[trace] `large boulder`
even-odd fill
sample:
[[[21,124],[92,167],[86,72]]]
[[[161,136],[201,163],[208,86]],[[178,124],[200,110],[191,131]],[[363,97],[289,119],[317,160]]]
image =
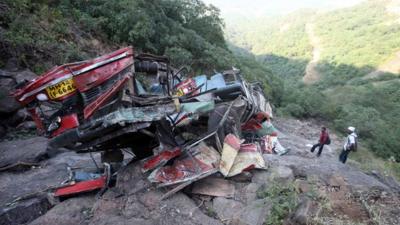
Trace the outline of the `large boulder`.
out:
[[[11,72],[3,70],[0,70],[0,113],[5,114],[9,114],[14,112],[21,108],[21,105],[11,96],[10,95],[11,92],[15,90],[16,85],[25,81],[29,81],[37,77],[37,75],[29,70],[27,68],[26,70],[20,71]]]
[[[310,224],[313,212],[312,207],[312,202],[309,198],[305,197],[300,198],[300,202],[297,206],[293,213],[291,214],[286,222],[287,225],[305,225]]]
[[[241,202],[233,200],[234,199],[229,199],[222,197],[218,197],[213,200],[213,208],[216,213],[220,219],[220,220],[227,221],[232,221],[230,222],[237,220],[240,212],[244,207],[244,206]]]
[[[268,201],[264,199],[260,199],[253,201],[246,205],[245,205],[238,201],[231,199],[227,199],[222,197],[218,197],[213,200],[213,208],[218,216],[222,221],[226,221],[228,224],[249,225],[262,225],[265,221],[269,213],[270,213],[271,205]]]
[[[42,137],[34,137],[30,139],[10,141],[0,142],[0,168],[11,165],[21,162],[26,163],[37,163],[46,158],[47,158],[46,147],[47,149],[47,139]]]
[[[56,224],[60,225],[81,224],[86,224],[90,218],[91,214],[91,211],[96,199],[94,195],[84,196],[80,197],[72,198],[62,202],[54,207],[42,216],[34,220],[30,225],[51,225]]]

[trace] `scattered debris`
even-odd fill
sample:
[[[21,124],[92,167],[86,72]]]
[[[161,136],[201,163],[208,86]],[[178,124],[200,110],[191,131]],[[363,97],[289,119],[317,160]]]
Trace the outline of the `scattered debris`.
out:
[[[82,171],[74,172],[69,168],[70,174],[68,181],[63,182],[64,186],[57,188],[54,193],[54,197],[64,197],[78,194],[92,191],[100,189],[101,191],[99,192],[100,196],[106,189],[109,185],[111,178],[111,169],[109,164],[104,163],[104,174],[81,172]]]
[[[269,153],[284,154],[288,151],[281,146],[277,138],[277,133],[271,122],[272,114],[271,108],[263,92],[263,87],[258,83],[247,83],[242,77],[239,70],[234,69],[215,74],[209,78],[205,75],[186,77],[183,73],[184,69],[177,70],[171,67],[167,57],[144,54],[134,54],[132,47],[127,47],[91,60],[58,66],[22,86],[13,93],[14,98],[25,107],[33,119],[39,132],[50,139],[47,150],[50,156],[56,154],[58,149],[62,147],[78,152],[102,152],[102,160],[111,164],[110,171],[117,171],[124,157],[122,151],[129,152],[135,156],[135,160],[142,160],[142,172],[149,173],[148,179],[160,187],[171,185],[172,189],[167,196],[198,180],[220,171],[225,177],[231,177],[254,168],[265,169],[266,165],[262,155]],[[111,173],[101,175],[74,173],[74,180],[69,181],[70,185],[56,189],[55,196],[65,196],[96,189],[103,189],[108,185]],[[78,174],[87,177],[78,180]]]

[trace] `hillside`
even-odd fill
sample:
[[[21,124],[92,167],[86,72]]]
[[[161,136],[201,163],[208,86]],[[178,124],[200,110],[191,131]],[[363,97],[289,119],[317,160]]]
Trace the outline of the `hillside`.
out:
[[[49,187],[56,186],[68,177],[67,166],[73,168],[86,168],[93,163],[89,154],[79,154],[69,151],[61,153],[51,158],[44,157],[47,140],[41,137],[36,137],[20,140],[0,142],[0,146],[8,162],[18,160],[35,162],[36,167],[0,172],[0,224],[64,225],[77,224],[161,224],[165,225],[184,224],[194,225],[201,224],[215,225],[232,224],[255,225],[268,225],[291,224],[295,225],[318,224],[363,224],[392,225],[399,224],[400,202],[400,185],[389,171],[380,172],[372,169],[373,158],[352,154],[347,164],[340,163],[337,159],[338,150],[342,144],[342,138],[331,132],[332,145],[325,147],[320,158],[309,152],[308,145],[314,142],[321,124],[313,120],[298,120],[278,117],[274,122],[279,130],[279,136],[282,144],[292,150],[286,155],[264,154],[263,157],[269,167],[265,169],[252,170],[230,178],[224,178],[219,174],[201,180],[166,199],[161,198],[167,193],[168,188],[157,188],[147,180],[147,175],[141,172],[142,165],[140,161],[131,162],[118,171],[116,186],[107,190],[103,195],[90,193],[73,197],[58,201],[44,190]],[[368,164],[363,165],[354,160],[356,156],[368,160]],[[100,162],[100,156],[97,152],[94,156],[96,161]],[[196,190],[202,190],[205,194],[197,193]],[[20,196],[24,199],[15,199]]]
[[[260,62],[276,74],[285,80],[283,98],[279,105],[282,113],[290,114],[297,117],[318,117],[327,121],[340,132],[347,126],[351,124],[357,127],[364,143],[377,154],[385,158],[395,157],[398,161],[400,157],[399,147],[400,143],[396,137],[400,134],[397,108],[400,106],[400,91],[398,87],[398,77],[400,70],[400,62],[398,58],[400,47],[399,1],[379,0],[370,0],[351,7],[329,11],[301,11],[277,18],[256,18],[244,20],[233,30],[228,19],[227,31],[227,38],[235,44],[242,46],[256,55]]]
[[[371,2],[348,9],[325,13],[303,10],[286,16],[251,19],[236,18],[226,22],[226,27],[218,9],[199,0],[122,0],[118,1],[96,0],[85,1],[65,0],[3,0],[0,6],[0,225],[28,224],[33,225],[71,224],[198,225],[264,225],[353,224],[400,224],[400,166],[399,162],[400,97],[397,76],[393,74],[397,58],[393,55],[397,50],[390,47],[384,53],[371,55],[375,64],[362,63],[354,59],[348,63],[340,60],[357,50],[357,40],[351,40],[351,47],[333,42],[349,42],[348,38],[330,40],[326,30],[335,29],[347,36],[348,29],[340,30],[342,21],[353,25],[353,18],[375,16],[366,26],[355,26],[353,38],[378,28],[379,41],[395,37],[381,26],[390,19],[389,30],[398,31],[393,16]],[[32,97],[44,103],[44,108],[33,108],[30,102],[24,109],[9,94],[26,79],[32,80],[53,66],[98,56],[125,46],[133,46],[135,53],[148,53],[168,56],[173,67],[189,66],[188,76],[213,73],[234,67],[241,69],[246,79],[242,82],[233,84],[235,95],[240,87],[243,101],[237,102],[208,92],[207,96],[193,92],[179,97],[135,94],[140,84],[136,82],[117,94],[106,104],[114,107],[107,108],[99,101],[95,101],[106,113],[98,117],[79,118],[79,126],[68,127],[64,134],[75,133],[83,138],[79,141],[55,133],[51,125],[59,127],[65,116],[85,117],[76,113],[85,107],[79,104],[71,104],[72,97],[44,100],[37,91]],[[136,78],[142,75],[136,64],[121,72],[114,66],[121,52],[112,60],[104,60],[79,69],[76,74],[69,68],[64,77],[78,76],[89,71],[88,86],[100,75],[114,72],[127,79],[134,70]],[[346,165],[337,160],[344,140],[341,130],[350,124],[356,126],[360,136],[359,152],[352,152]],[[326,145],[320,157],[309,151],[318,137],[321,126],[328,125],[332,144]],[[265,103],[258,91],[246,85],[247,81],[262,83],[267,97],[273,105],[274,117],[270,119],[259,106]],[[35,123],[26,108],[34,109],[50,119],[45,123],[48,137],[38,136]],[[112,78],[78,95],[101,93],[108,95]],[[240,169],[239,174],[229,177],[222,174],[227,159]],[[65,148],[53,149],[51,142],[56,139],[68,142]],[[69,149],[72,144],[88,145],[86,152]],[[216,149],[202,137],[224,137],[215,139]],[[366,41],[368,49],[376,50],[378,43]],[[172,182],[155,182],[154,176],[162,176]],[[198,104],[201,114],[193,110],[183,111]],[[141,158],[140,153],[153,153],[155,157]],[[57,112],[47,116],[53,105],[59,107]],[[225,86],[219,87],[225,94],[233,94]],[[267,130],[270,135],[256,136],[257,132]],[[159,71],[164,70],[157,65],[157,79],[161,82]],[[59,76],[49,89],[61,83]],[[397,46],[397,40],[391,40],[388,46]],[[344,20],[335,20],[336,14],[341,14]],[[231,145],[229,140],[235,133],[235,143]],[[259,115],[265,116],[262,123],[257,122]],[[373,149],[382,159],[365,149]],[[177,119],[186,123],[178,127]],[[228,105],[231,111],[222,115]],[[211,126],[214,121],[219,125],[215,129]],[[278,151],[281,142],[284,153]],[[398,12],[391,6],[389,12]],[[256,126],[245,131],[246,126]],[[131,104],[124,97],[131,97]],[[217,135],[209,135],[214,130]]]
[[[215,70],[228,69],[232,66],[242,69],[249,78],[258,79],[265,84],[267,90],[271,90],[265,78],[272,79],[272,74],[261,66],[254,60],[243,55],[237,57],[228,49],[222,32],[223,22],[219,15],[219,9],[199,1],[163,1],[159,0],[151,2],[141,0],[112,2],[101,0],[87,2],[73,1],[30,1],[20,0],[14,1],[6,0],[0,4],[0,44],[1,48],[0,61],[0,68],[5,67],[10,60],[19,68],[27,68],[39,74],[53,66],[73,61],[82,60],[108,52],[121,46],[132,45],[136,51],[169,56],[175,68],[185,65],[191,66],[192,73],[209,73]]]

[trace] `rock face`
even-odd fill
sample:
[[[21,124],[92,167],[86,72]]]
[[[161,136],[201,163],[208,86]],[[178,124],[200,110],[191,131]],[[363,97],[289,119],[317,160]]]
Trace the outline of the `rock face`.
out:
[[[0,168],[20,162],[29,163],[37,163],[43,159],[47,158],[46,150],[47,146],[47,139],[42,137],[36,137],[23,140],[10,141],[0,142]]]
[[[305,225],[310,224],[310,219],[312,216],[311,208],[312,204],[311,200],[309,198],[305,197],[304,197],[300,199],[300,202],[293,213],[290,216],[287,222],[288,225]]]
[[[96,199],[94,196],[84,196],[65,200],[51,209],[45,214],[32,222],[31,225],[51,225],[55,224],[59,225],[80,224],[87,224],[87,223],[91,216],[91,211]]]
[[[15,71],[11,72],[3,70],[0,70],[0,114],[9,114],[14,112],[21,108],[20,104],[11,96],[10,97],[10,92],[13,91],[16,85],[26,80],[31,80],[37,77],[37,75],[32,72],[28,70],[19,71]]]

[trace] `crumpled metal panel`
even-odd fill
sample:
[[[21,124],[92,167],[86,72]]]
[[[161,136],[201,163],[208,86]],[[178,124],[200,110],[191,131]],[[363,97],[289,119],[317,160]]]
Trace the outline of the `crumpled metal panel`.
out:
[[[183,103],[181,105],[181,110],[182,110],[188,113],[205,113],[210,111],[214,109],[215,108],[215,104],[214,101],[207,101],[205,102],[201,102]]]
[[[269,102],[265,99],[265,97],[262,92],[256,91],[252,91],[252,94],[255,105],[258,106],[258,107],[261,112],[265,112],[270,116],[268,117],[273,118],[272,109]]]
[[[168,104],[152,106],[140,107],[125,108],[121,108],[97,120],[103,121],[103,126],[105,127],[119,123],[126,123],[147,122],[156,121],[166,117],[166,115],[176,112],[176,106],[172,103]]]
[[[160,153],[145,160],[143,164],[142,171],[145,172],[155,169],[157,167],[165,165],[168,161],[180,155],[181,153],[181,149],[179,148],[175,148],[171,150],[165,150]]]
[[[234,164],[235,159],[239,151],[240,147],[240,140],[236,136],[232,134],[229,134],[225,137],[220,164],[220,172],[226,177]]]
[[[188,155],[181,159],[176,159],[172,165],[159,168],[155,170],[150,174],[148,178],[151,182],[158,183],[162,186],[167,186],[182,183],[187,181],[194,180],[199,177],[210,172],[210,171],[215,170],[215,166],[219,163],[220,157],[219,153],[211,147],[209,147],[203,143],[198,144],[193,151],[198,152],[195,156]]]
[[[242,144],[239,151],[231,168],[227,177],[231,177],[239,174],[245,171],[250,169],[257,168],[261,169],[266,167],[266,165],[259,147],[257,144],[252,143],[250,144]]]

